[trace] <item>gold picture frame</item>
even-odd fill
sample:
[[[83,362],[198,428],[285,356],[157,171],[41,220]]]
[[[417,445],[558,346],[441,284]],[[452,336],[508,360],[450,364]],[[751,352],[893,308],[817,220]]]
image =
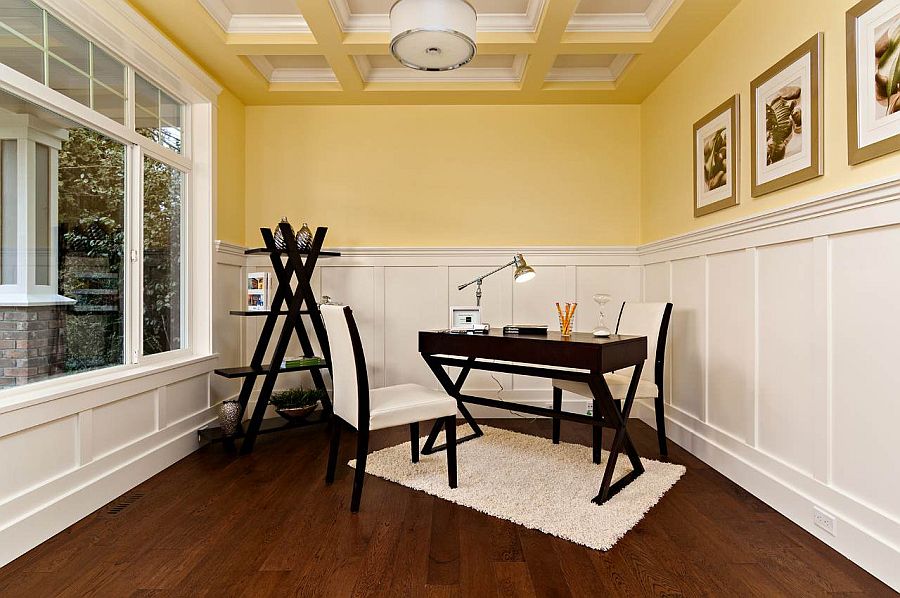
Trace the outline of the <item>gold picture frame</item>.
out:
[[[824,34],[820,32],[813,36],[751,82],[750,90],[751,110],[751,197],[757,197],[824,175],[823,90],[822,74],[824,53],[823,48]]]
[[[740,95],[736,94],[714,109],[694,124],[693,129],[694,217],[698,217],[739,204],[740,140]]]
[[[887,85],[896,69],[900,70],[900,0],[863,0],[846,11],[847,118],[848,130],[848,160],[850,165],[855,165],[880,156],[900,150],[900,90],[890,94]],[[892,87],[897,90],[898,81]],[[885,90],[880,88],[882,80]]]

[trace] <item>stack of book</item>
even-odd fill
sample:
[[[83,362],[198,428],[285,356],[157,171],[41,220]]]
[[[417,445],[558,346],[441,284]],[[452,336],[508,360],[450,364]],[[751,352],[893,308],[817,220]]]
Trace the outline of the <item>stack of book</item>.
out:
[[[283,360],[282,365],[283,368],[292,368],[310,366],[321,365],[325,363],[323,358],[316,356],[303,356],[301,357],[288,357]]]

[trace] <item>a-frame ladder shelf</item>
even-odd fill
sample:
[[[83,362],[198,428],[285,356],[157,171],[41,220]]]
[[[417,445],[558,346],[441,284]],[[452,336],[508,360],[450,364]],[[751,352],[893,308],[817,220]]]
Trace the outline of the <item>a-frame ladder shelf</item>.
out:
[[[266,228],[260,229],[265,247],[246,250],[247,255],[264,254],[269,256],[277,283],[268,311],[232,310],[232,315],[264,318],[259,340],[249,365],[216,369],[215,374],[230,379],[243,378],[239,399],[241,422],[258,379],[263,380],[251,418],[242,424],[234,434],[226,435],[217,427],[204,428],[198,432],[201,439],[229,444],[241,438],[241,454],[251,453],[257,435],[326,422],[330,418],[332,406],[326,394],[321,410],[303,422],[267,421],[263,419],[279,374],[308,371],[316,388],[326,390],[322,371],[327,370],[330,376],[330,353],[323,320],[311,286],[311,279],[318,257],[339,257],[339,252],[321,250],[328,228],[318,227],[309,248],[301,251],[296,244],[296,238],[287,223],[280,223],[280,228],[285,248],[277,248],[273,231]],[[319,364],[286,367],[282,366],[289,343],[295,335],[305,355],[313,355],[313,337],[321,348],[323,361]],[[265,358],[269,344],[275,341],[270,359]],[[282,328],[275,336],[280,319]],[[312,337],[307,328],[307,322],[312,328]]]

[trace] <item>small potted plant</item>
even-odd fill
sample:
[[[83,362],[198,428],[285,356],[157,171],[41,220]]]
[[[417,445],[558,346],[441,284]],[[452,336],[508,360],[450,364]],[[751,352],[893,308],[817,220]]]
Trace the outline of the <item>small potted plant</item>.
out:
[[[274,406],[278,414],[288,421],[299,421],[304,419],[315,410],[319,402],[326,394],[325,390],[315,389],[311,389],[307,390],[302,388],[294,388],[273,393],[270,399],[270,404]]]

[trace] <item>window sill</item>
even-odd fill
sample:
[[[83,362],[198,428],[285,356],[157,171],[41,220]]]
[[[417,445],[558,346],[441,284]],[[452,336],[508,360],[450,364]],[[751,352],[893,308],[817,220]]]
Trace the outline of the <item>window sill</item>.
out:
[[[0,391],[0,415],[28,407],[61,399],[117,384],[123,383],[179,369],[187,369],[184,378],[212,372],[220,355],[215,353],[206,355],[180,355],[139,365],[123,365],[56,378]]]

